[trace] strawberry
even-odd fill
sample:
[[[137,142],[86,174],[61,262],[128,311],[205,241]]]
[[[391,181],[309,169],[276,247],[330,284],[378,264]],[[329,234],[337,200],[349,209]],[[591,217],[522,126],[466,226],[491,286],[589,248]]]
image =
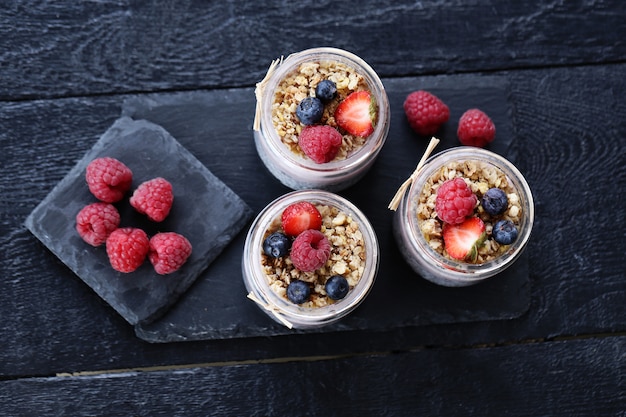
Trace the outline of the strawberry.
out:
[[[306,230],[312,229],[319,230],[322,224],[322,217],[319,211],[311,202],[302,201],[289,205],[283,212],[281,218],[283,229],[286,235],[295,236]]]
[[[478,254],[478,247],[483,244],[486,236],[485,229],[485,225],[481,219],[477,217],[471,217],[459,224],[454,224],[444,223],[443,228],[443,236],[445,249],[450,257],[460,260],[466,260],[470,262],[475,262]]]
[[[374,127],[376,120],[377,108],[375,100],[368,91],[356,91],[347,96],[339,105],[334,112],[334,117],[338,126],[354,136],[367,137],[374,131]]]

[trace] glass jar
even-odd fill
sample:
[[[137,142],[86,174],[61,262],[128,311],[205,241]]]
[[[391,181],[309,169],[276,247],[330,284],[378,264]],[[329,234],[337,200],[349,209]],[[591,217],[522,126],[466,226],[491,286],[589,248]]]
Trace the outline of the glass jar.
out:
[[[366,297],[373,285],[378,271],[380,255],[378,241],[372,226],[363,213],[353,204],[341,196],[322,190],[302,190],[290,192],[278,198],[265,207],[252,223],[246,238],[242,260],[243,279],[250,299],[256,302],[259,307],[274,320],[290,328],[306,329],[320,327],[335,322],[353,311]],[[293,303],[270,287],[268,278],[262,267],[262,248],[264,238],[271,225],[281,218],[282,213],[289,205],[301,201],[307,201],[315,205],[324,205],[337,208],[355,221],[362,235],[365,257],[360,278],[344,298],[323,306],[306,307]]]
[[[393,217],[393,233],[404,258],[414,271],[424,278],[440,285],[453,287],[466,286],[481,282],[510,267],[521,254],[528,243],[534,220],[534,209],[532,193],[524,177],[514,165],[503,157],[485,149],[474,147],[455,147],[441,152],[429,158],[420,170],[410,187],[405,193]],[[433,248],[420,228],[418,217],[418,206],[420,195],[431,177],[438,174],[449,164],[472,161],[485,163],[487,167],[494,167],[504,174],[508,183],[514,190],[516,203],[515,213],[520,212],[517,238],[512,244],[501,247],[501,251],[496,254],[494,259],[475,264],[451,259]]]
[[[390,112],[388,98],[381,81],[372,68],[358,56],[344,50],[326,47],[305,50],[291,55],[283,60],[273,63],[265,79],[257,85],[257,112],[255,120],[254,133],[255,143],[259,156],[267,168],[281,183],[294,190],[309,189],[321,189],[331,191],[340,191],[354,184],[365,175],[374,162],[386,140],[389,128]],[[272,115],[275,95],[277,88],[284,79],[298,69],[303,64],[312,62],[337,62],[351,68],[362,77],[377,105],[377,115],[373,133],[367,137],[363,145],[348,154],[346,158],[319,164],[301,154],[295,152],[283,142],[274,124]],[[291,111],[295,112],[295,104]]]

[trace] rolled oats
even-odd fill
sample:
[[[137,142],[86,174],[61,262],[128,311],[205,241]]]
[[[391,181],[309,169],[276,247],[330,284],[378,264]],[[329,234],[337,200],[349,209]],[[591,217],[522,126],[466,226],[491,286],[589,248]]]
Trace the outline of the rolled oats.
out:
[[[340,275],[345,276],[352,290],[357,285],[364,271],[366,255],[366,250],[363,236],[356,221],[349,215],[332,206],[317,204],[316,206],[322,216],[323,221],[321,231],[328,239],[332,246],[330,258],[323,267],[313,272],[303,272],[296,269],[288,256],[280,258],[272,258],[264,254],[261,249],[261,262],[268,284],[273,291],[280,296],[287,299],[286,292],[287,287],[292,280],[297,279],[307,282],[311,284],[311,298],[300,306],[311,308],[323,307],[335,302],[326,295],[325,286],[326,280],[333,275]],[[275,219],[266,232],[264,238],[277,231],[281,231],[280,219]]]
[[[475,215],[482,219],[486,227],[487,239],[479,248],[476,263],[480,264],[494,259],[506,250],[508,246],[498,244],[492,237],[493,224],[500,219],[510,220],[519,228],[523,214],[519,196],[516,190],[502,171],[491,164],[475,160],[467,160],[463,161],[453,161],[443,166],[428,179],[416,200],[416,214],[420,230],[431,248],[443,256],[452,259],[446,254],[442,234],[443,222],[438,218],[435,209],[436,193],[440,185],[447,180],[457,177],[463,178],[480,202],[486,190],[494,187],[501,188],[508,196],[508,206],[503,214],[495,217],[487,214],[479,203],[475,209]]]

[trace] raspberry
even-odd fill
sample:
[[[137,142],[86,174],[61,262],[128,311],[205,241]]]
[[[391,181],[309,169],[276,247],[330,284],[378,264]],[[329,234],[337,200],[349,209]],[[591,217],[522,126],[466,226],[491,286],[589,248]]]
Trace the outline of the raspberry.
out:
[[[76,230],[84,241],[89,244],[96,247],[101,245],[106,242],[107,237],[119,226],[120,220],[120,215],[118,211],[112,204],[101,202],[97,202],[86,206],[80,210],[76,217]]]
[[[328,162],[334,159],[342,144],[342,135],[333,127],[326,125],[318,125],[314,126],[308,126],[303,129],[299,137],[299,144],[301,149],[310,159],[319,164]]]
[[[420,90],[410,93],[407,97],[404,103],[404,110],[411,128],[420,135],[425,136],[433,135],[449,118],[449,107],[434,95],[424,90]]]
[[[106,251],[112,267],[117,271],[125,273],[132,272],[141,266],[147,256],[149,249],[149,241],[148,237],[144,231],[137,228],[128,227],[126,228],[118,228],[110,234],[106,241]]]
[[[95,159],[89,163],[86,169],[86,179],[90,192],[98,199],[104,202],[111,203],[117,202],[121,200],[126,192],[130,189],[132,181],[132,171],[120,161],[114,158],[108,157],[103,157]]]
[[[192,251],[192,245],[185,237],[177,233],[171,232],[163,232],[155,234],[150,240],[150,248],[148,257],[154,268],[157,273],[162,275],[169,274],[178,270],[188,259]]]
[[[172,185],[165,178],[158,177],[140,184],[133,194],[130,199],[130,204],[139,212],[148,216],[152,221],[159,222],[163,221],[168,215],[171,209],[174,200]]]
[[[478,109],[469,109],[460,117],[457,133],[460,142],[464,145],[470,146],[483,147],[494,140],[496,131],[494,123],[487,114]]]
[[[324,234],[317,230],[310,229],[300,233],[293,243],[290,256],[293,264],[296,268],[303,272],[312,272],[324,265],[330,256],[331,247],[330,243]]]
[[[438,188],[436,197],[435,208],[438,217],[444,222],[452,224],[458,224],[463,222],[467,216],[473,212],[477,202],[477,198],[462,178],[458,177],[446,181]]]

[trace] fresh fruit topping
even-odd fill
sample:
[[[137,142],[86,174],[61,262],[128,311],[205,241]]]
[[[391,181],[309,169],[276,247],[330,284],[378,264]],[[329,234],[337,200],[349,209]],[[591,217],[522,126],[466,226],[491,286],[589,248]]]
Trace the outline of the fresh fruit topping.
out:
[[[364,90],[354,92],[347,96],[339,105],[336,109],[334,115],[335,120],[338,126],[353,135],[361,137],[367,137],[373,132],[376,121],[377,108],[376,103],[369,92]]]
[[[443,236],[445,249],[449,256],[458,260],[467,260],[471,262],[475,262],[478,255],[478,248],[484,242],[486,235],[485,231],[486,229],[485,225],[481,219],[477,217],[471,217],[466,219],[463,223],[455,224],[444,223],[443,228]]]
[[[436,96],[429,92],[423,90],[419,90],[409,94],[405,100],[403,107],[409,124],[414,131],[420,135],[425,136],[430,136],[436,133],[444,123],[448,121],[449,117],[449,109],[447,105]]]
[[[512,221],[508,220],[501,220],[496,222],[492,230],[492,235],[495,241],[500,244],[505,245],[509,245],[516,240],[518,235],[518,231],[516,227]]]
[[[496,132],[495,125],[488,115],[478,109],[469,109],[460,117],[457,133],[460,142],[464,145],[470,146],[483,147],[494,140]]]
[[[296,114],[302,124],[307,125],[312,125],[316,123],[321,119],[324,110],[324,106],[320,99],[315,97],[306,97],[299,103],[296,109]]]
[[[172,273],[178,270],[188,259],[192,252],[192,246],[188,239],[178,233],[172,232],[161,232],[153,236],[149,242],[149,252],[148,257],[154,268],[157,273],[163,275]]]
[[[318,83],[315,90],[315,94],[317,98],[324,102],[328,102],[334,99],[337,93],[337,89],[336,85],[332,80],[324,79]]]
[[[266,238],[263,243],[263,250],[266,255],[275,258],[280,258],[286,256],[291,248],[292,241],[289,237],[282,233],[278,232],[274,232]]]
[[[287,288],[287,296],[290,301],[296,304],[301,304],[305,302],[309,299],[311,290],[309,286],[306,282],[299,280],[294,280],[290,282]]]
[[[76,229],[82,239],[87,243],[96,247],[105,243],[107,238],[114,230],[118,228],[120,221],[120,215],[117,209],[112,204],[101,202],[97,202],[86,206],[80,210],[76,217]]]
[[[303,272],[312,272],[322,267],[330,257],[331,248],[331,244],[323,233],[317,230],[306,230],[297,236],[292,245],[291,253],[290,257],[293,264],[296,268]]]
[[[126,228],[118,228],[110,234],[106,241],[106,250],[111,266],[117,271],[124,273],[132,272],[139,268],[144,261],[148,253],[150,245],[148,237],[144,231],[137,228],[128,227]]]
[[[291,236],[296,236],[306,230],[310,229],[319,230],[322,224],[322,217],[319,211],[312,203],[305,201],[301,201],[290,205],[282,212],[281,220],[283,229],[286,235]]]
[[[127,166],[117,159],[109,157],[103,157],[92,160],[86,168],[86,182],[91,193],[98,199],[104,202],[111,203],[117,202],[121,200],[126,192],[130,189],[132,181],[132,172]]]
[[[462,223],[466,217],[472,214],[476,204],[477,198],[472,192],[470,188],[462,178],[457,177],[446,181],[438,188],[435,203],[435,210],[439,218],[446,223],[455,224]]]
[[[325,285],[325,289],[328,297],[334,300],[338,300],[342,299],[346,296],[349,291],[349,284],[346,278],[340,275],[332,275],[327,281]]]
[[[506,193],[502,189],[498,188],[491,188],[482,196],[482,205],[485,211],[489,214],[495,216],[503,213],[506,209],[508,205],[508,199]]]
[[[342,135],[333,127],[325,125],[318,125],[316,126],[306,126],[300,133],[298,142],[300,147],[307,156],[315,162],[319,164],[329,162],[333,160],[337,154],[342,144]]]
[[[130,199],[130,204],[139,212],[147,215],[150,220],[157,222],[163,221],[168,215],[172,206],[174,198],[172,184],[163,178],[159,177],[142,183],[134,192]]]

